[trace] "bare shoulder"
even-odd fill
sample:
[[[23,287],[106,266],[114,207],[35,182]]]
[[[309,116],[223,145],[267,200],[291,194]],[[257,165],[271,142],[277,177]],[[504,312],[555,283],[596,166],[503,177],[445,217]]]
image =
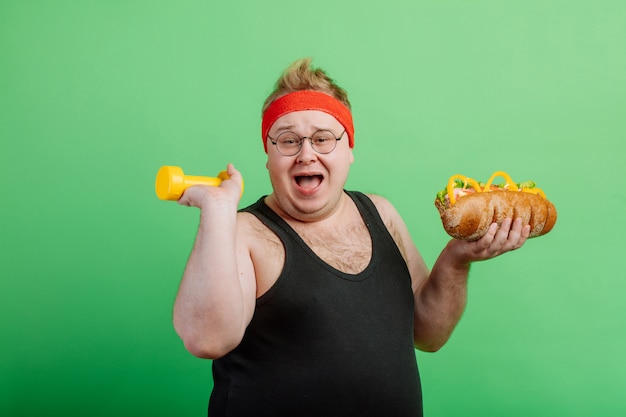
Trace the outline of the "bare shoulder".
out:
[[[399,213],[392,203],[385,198],[378,195],[367,195],[372,200],[378,211],[384,223],[407,263],[416,287],[428,277],[428,270],[416,246],[404,221]]]
[[[239,212],[237,220],[237,240],[240,251],[247,251],[253,266],[256,285],[256,296],[258,297],[266,292],[276,281],[283,267],[285,257],[283,245],[279,237],[264,224],[253,214],[245,212]]]
[[[261,234],[264,226],[260,220],[256,216],[251,213],[243,211],[237,212],[237,219],[238,229],[247,233],[252,233],[256,232]]]
[[[390,201],[380,195],[372,194],[366,194],[371,199],[378,211],[385,225],[403,254],[405,256],[405,245],[408,232],[404,223],[400,215]]]
[[[279,242],[278,237],[264,224],[253,214],[246,212],[239,212],[237,215],[237,226],[238,240],[246,243],[250,247],[258,245],[262,245],[269,242]]]
[[[404,224],[403,220],[398,212],[391,202],[385,198],[379,195],[373,194],[367,194],[367,197],[371,199],[378,211],[383,221],[387,227],[390,231],[395,230],[397,231],[398,226]]]

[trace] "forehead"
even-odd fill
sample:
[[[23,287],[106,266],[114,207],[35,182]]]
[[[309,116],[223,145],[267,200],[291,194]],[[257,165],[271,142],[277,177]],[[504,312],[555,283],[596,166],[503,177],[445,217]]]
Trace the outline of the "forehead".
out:
[[[342,126],[340,122],[332,116],[324,112],[316,110],[303,110],[289,113],[280,117],[272,126],[270,130],[270,135],[274,133],[286,130],[307,131],[313,130],[328,129],[333,130],[340,129]]]

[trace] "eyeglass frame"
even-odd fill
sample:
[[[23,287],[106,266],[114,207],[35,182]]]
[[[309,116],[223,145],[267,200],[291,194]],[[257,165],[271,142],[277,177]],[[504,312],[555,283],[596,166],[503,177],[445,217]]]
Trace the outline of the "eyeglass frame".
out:
[[[331,130],[327,129],[319,129],[310,136],[301,136],[297,133],[289,130],[287,130],[280,132],[276,139],[271,138],[268,133],[267,138],[272,144],[276,146],[277,151],[284,156],[294,156],[298,154],[302,149],[304,139],[308,139],[310,141],[311,147],[315,152],[322,155],[326,155],[331,153],[336,147],[338,141],[342,139],[345,134],[347,130],[345,129],[338,137]],[[277,141],[279,137],[286,133],[291,133],[295,135],[299,140],[299,146],[297,151],[292,154],[286,155],[280,151]],[[326,152],[320,152],[316,150],[313,141],[313,137],[319,132],[329,132],[333,137],[335,139],[334,146],[330,151]]]

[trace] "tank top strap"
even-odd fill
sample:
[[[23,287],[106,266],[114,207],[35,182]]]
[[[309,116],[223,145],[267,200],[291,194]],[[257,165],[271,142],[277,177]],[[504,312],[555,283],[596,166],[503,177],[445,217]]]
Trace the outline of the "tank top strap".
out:
[[[365,223],[371,235],[374,246],[379,239],[383,239],[395,246],[395,242],[386,227],[376,207],[373,202],[368,196],[361,192],[355,191],[345,191],[355,204]],[[293,241],[306,246],[299,235],[295,231],[289,224],[264,203],[267,196],[263,196],[255,203],[239,211],[248,212],[254,215],[265,225],[279,236],[284,243],[287,237]]]
[[[264,203],[267,196],[263,196],[253,204],[239,211],[250,213],[254,215],[265,225],[277,234],[282,238],[289,237],[299,243],[301,239],[289,224]],[[374,230],[378,236],[388,234],[381,217],[377,209],[371,199],[361,192],[355,191],[345,191],[355,204],[365,223],[371,234]]]
[[[239,211],[251,213],[257,217],[262,223],[279,236],[284,244],[287,238],[298,241],[299,237],[293,229],[288,225],[286,221],[277,214],[265,203],[265,198],[268,196],[263,196],[255,203]]]
[[[354,201],[372,237],[373,242],[387,241],[385,243],[397,248],[396,242],[395,241],[389,232],[378,210],[372,200],[368,196],[361,192],[355,191],[345,191]],[[399,249],[398,250],[398,254],[400,254]]]

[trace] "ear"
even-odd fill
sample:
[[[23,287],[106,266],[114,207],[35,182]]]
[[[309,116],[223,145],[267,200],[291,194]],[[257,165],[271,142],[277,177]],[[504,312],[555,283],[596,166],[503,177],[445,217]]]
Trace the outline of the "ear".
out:
[[[354,157],[353,150],[354,149],[350,148],[349,159],[350,164],[352,164],[354,161]]]

